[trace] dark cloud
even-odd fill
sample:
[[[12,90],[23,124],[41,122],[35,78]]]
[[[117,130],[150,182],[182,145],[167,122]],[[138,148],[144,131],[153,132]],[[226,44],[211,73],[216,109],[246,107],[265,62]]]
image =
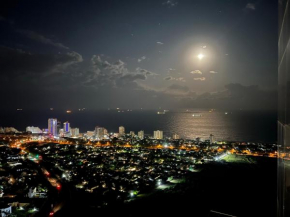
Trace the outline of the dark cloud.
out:
[[[166,77],[165,76],[164,80],[169,81],[174,80],[174,78],[170,76]]]
[[[255,4],[251,3],[247,3],[247,6],[246,4],[245,9],[250,10],[255,10],[256,9]]]
[[[119,78],[122,80],[131,81],[142,80],[146,80],[147,76],[146,78],[146,75],[142,74],[129,74],[125,75]]]
[[[84,85],[94,86],[95,87],[107,85],[110,88],[131,87],[136,89],[138,87],[137,80],[146,80],[148,76],[156,75],[156,74],[148,70],[139,67],[134,71],[129,71],[126,65],[123,61],[119,60],[114,63],[110,63],[110,62],[101,58],[100,56],[94,55],[91,59],[93,73],[85,73],[83,77],[86,77],[86,82],[84,82]]]
[[[165,5],[170,8],[170,7],[174,7],[178,5],[178,2],[174,0],[168,0],[164,2],[163,1],[163,5]]]
[[[157,74],[145,69],[139,68],[140,67],[136,68],[136,72],[139,73],[141,73],[145,75],[157,75]]]
[[[21,76],[29,74],[34,74],[43,75],[49,73],[60,71],[72,64],[82,62],[83,60],[81,55],[75,52],[68,52],[64,54],[35,54],[23,51],[24,50],[10,48],[1,46],[0,49],[0,61],[1,75],[9,77]]]
[[[20,33],[33,40],[35,40],[44,44],[51,45],[55,47],[65,49],[69,49],[69,48],[65,46],[61,43],[55,42],[53,40],[46,37],[34,31],[26,30],[15,30],[19,33]]]
[[[164,80],[169,81],[180,81],[185,82],[185,79],[182,77],[174,78],[176,77],[169,76],[167,77],[165,77]]]
[[[190,89],[186,86],[175,84],[173,84],[169,86],[168,85],[167,90],[168,90],[176,92],[187,93],[189,90]]]

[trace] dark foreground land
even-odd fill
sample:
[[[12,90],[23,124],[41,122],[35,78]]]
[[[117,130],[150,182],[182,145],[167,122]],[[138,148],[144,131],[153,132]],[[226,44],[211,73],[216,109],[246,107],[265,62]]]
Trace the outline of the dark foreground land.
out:
[[[270,158],[258,157],[236,156],[232,155],[219,162],[210,163],[201,165],[202,171],[189,174],[184,183],[177,184],[175,187],[164,190],[159,190],[146,196],[138,197],[134,200],[130,202],[111,205],[104,208],[97,207],[94,202],[97,198],[93,198],[90,194],[71,192],[71,200],[54,216],[124,216],[128,217],[133,216],[194,216],[198,217],[217,216],[225,216],[215,213],[220,212],[239,217],[272,217],[276,216],[276,178],[277,174],[276,169],[276,158]]]

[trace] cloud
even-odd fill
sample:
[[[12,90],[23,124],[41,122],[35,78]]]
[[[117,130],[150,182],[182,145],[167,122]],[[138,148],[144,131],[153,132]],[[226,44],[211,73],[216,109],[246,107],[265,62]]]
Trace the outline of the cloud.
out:
[[[170,76],[166,77],[165,76],[164,80],[169,81],[174,80],[174,78]]]
[[[186,80],[182,77],[178,77],[180,78],[175,78],[176,82],[177,81],[185,82]]]
[[[256,9],[255,4],[251,3],[248,3],[245,8],[249,10],[255,10]]]
[[[161,42],[156,42],[157,44],[161,45],[165,44]]]
[[[96,88],[102,86],[106,86],[109,88],[123,88],[142,89],[136,81],[141,80],[145,80],[149,77],[157,74],[147,70],[139,67],[134,70],[136,71],[130,71],[122,60],[119,60],[114,63],[111,63],[102,57],[98,55],[94,55],[91,59],[92,67],[92,73],[87,72],[82,76],[87,78],[85,80],[83,83],[86,86],[92,86]]]
[[[138,80],[146,80],[147,78],[145,74],[129,74],[125,75],[119,78],[122,80],[128,81],[132,82]]]
[[[175,78],[171,76],[167,76],[169,77],[165,77],[164,80],[169,81],[178,81],[185,82],[186,80],[182,77]]]
[[[175,84],[171,84],[173,85],[168,86],[166,90],[164,91],[167,93],[175,94],[179,94],[182,93],[182,94],[190,92],[189,91],[189,87],[181,85]]]
[[[125,64],[122,60],[119,60],[114,63],[110,63],[107,61],[102,59],[101,56],[97,55],[93,55],[91,59],[91,62],[93,66],[98,72],[102,74],[113,75],[122,75],[130,72],[128,70],[126,67]]]
[[[178,5],[178,2],[174,0],[168,0],[164,2],[163,1],[163,5],[165,5],[170,8],[170,7],[174,7]]]
[[[12,78],[16,76],[22,76],[35,74],[39,76],[44,75],[51,73],[64,71],[63,70],[73,64],[82,62],[83,60],[82,56],[78,53],[73,51],[72,52],[68,52],[64,54],[39,54],[31,53],[18,49],[16,49],[0,46],[0,61],[1,75]]]
[[[176,69],[170,68],[168,69],[168,73],[172,73],[172,72],[176,71]]]
[[[148,75],[157,75],[157,74],[145,69],[143,69],[139,67],[137,67],[136,70],[137,73],[141,73],[147,76]]]
[[[204,77],[200,77],[198,78],[194,78],[194,80],[198,80],[203,81],[207,79]]]
[[[189,73],[193,74],[201,74],[203,73],[199,70],[194,70]]]
[[[209,71],[209,73],[213,74],[217,74],[219,72],[213,71]]]
[[[142,56],[141,58],[138,58],[138,62],[141,62],[146,59],[146,56]]]
[[[51,45],[58,48],[65,49],[69,49],[69,48],[65,46],[61,43],[55,42],[53,40],[46,37],[34,31],[26,30],[16,30],[16,32],[20,33],[33,40],[35,40],[44,44]]]

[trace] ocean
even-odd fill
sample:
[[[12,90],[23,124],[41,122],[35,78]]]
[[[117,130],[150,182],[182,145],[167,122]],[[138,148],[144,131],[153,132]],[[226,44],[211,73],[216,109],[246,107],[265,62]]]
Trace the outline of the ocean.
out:
[[[141,130],[144,130],[146,135],[152,135],[154,130],[163,130],[165,136],[170,136],[174,133],[179,134],[182,138],[191,139],[199,137],[203,139],[208,139],[210,134],[214,135],[216,140],[223,141],[238,141],[255,142],[276,143],[277,139],[277,113],[267,111],[223,111],[219,110],[211,112],[209,110],[199,109],[188,111],[169,111],[164,114],[157,114],[157,110],[135,110],[131,111],[125,110],[121,112],[115,110],[96,110],[72,111],[69,115],[66,111],[56,110],[40,110],[34,111],[26,110],[18,111],[0,112],[0,126],[5,127],[14,127],[20,131],[24,131],[27,126],[36,126],[42,129],[47,127],[47,122],[48,118],[56,118],[62,122],[69,121],[72,128],[79,128],[81,132],[92,131],[97,126],[105,127],[110,132],[118,132],[118,127],[122,125],[125,127],[126,132],[133,131],[136,133]]]

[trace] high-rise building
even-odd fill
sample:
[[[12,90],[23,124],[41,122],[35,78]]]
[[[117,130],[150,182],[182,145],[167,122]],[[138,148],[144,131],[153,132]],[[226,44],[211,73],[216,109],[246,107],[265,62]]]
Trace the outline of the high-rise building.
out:
[[[42,132],[42,130],[38,127],[29,126],[27,127],[26,128],[26,132],[31,132],[33,134],[41,134]]]
[[[130,131],[130,136],[133,137],[135,136],[135,132],[134,131]]]
[[[144,138],[144,131],[142,130],[138,132],[138,135],[139,139],[143,140]]]
[[[176,140],[180,139],[180,136],[178,134],[174,133],[172,136],[172,139]]]
[[[278,57],[278,178],[277,182],[278,190],[277,188],[278,193],[277,216],[282,217],[290,216],[290,161],[284,158],[284,156],[289,154],[290,142],[290,58],[290,48],[289,44],[290,36],[290,28],[289,24],[290,20],[290,15],[289,17],[290,9],[289,0],[278,0],[279,8],[279,14]]]
[[[97,140],[101,140],[104,139],[105,132],[104,134],[105,131],[105,128],[97,126],[95,128],[95,132]]]
[[[211,144],[215,143],[215,139],[213,134],[210,134],[210,144]]]
[[[19,131],[13,127],[5,127],[4,129],[4,133],[18,133]]]
[[[121,136],[125,135],[125,127],[124,126],[120,126],[119,129],[119,135]]]
[[[95,135],[95,131],[87,131],[86,136],[89,137],[93,137]]]
[[[64,121],[63,126],[64,133],[70,133],[70,123],[69,122],[65,122]]]
[[[62,127],[58,132],[58,134],[60,137],[64,137],[64,131]]]
[[[60,131],[62,128],[61,121],[59,120],[57,120],[57,132],[61,132]]]
[[[154,131],[154,139],[161,139],[159,140],[163,139],[163,131],[157,130],[158,131]]]
[[[53,118],[49,118],[51,119],[48,119],[48,133],[49,133],[55,136],[56,134],[57,136],[57,119]]]
[[[104,135],[108,135],[108,131],[105,127],[104,130]]]
[[[71,128],[71,136],[74,137],[78,137],[79,135],[79,128]]]

